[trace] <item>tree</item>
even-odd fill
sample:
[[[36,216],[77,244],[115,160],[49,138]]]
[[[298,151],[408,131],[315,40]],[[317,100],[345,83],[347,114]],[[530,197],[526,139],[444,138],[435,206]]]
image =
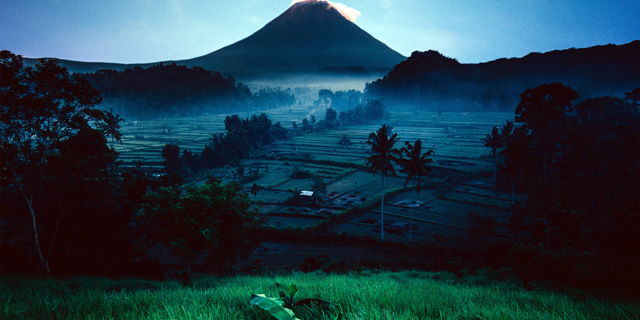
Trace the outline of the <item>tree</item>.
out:
[[[514,204],[515,189],[516,183],[519,178],[526,178],[524,173],[530,173],[534,171],[534,157],[532,149],[533,142],[530,136],[526,134],[526,129],[520,127],[513,132],[506,144],[506,148],[500,152],[501,157],[503,155],[504,163],[501,168],[506,177],[512,181],[512,191],[511,204]]]
[[[560,83],[555,82],[550,84],[544,84],[533,89],[529,89],[520,94],[521,100],[516,109],[516,113],[515,122],[519,122],[523,123],[530,129],[534,131],[542,131],[550,126],[550,122],[556,121],[564,115],[567,110],[568,112],[573,102],[577,97],[577,92],[571,88],[563,85]]]
[[[495,125],[490,134],[486,135],[487,136],[483,140],[485,146],[491,148],[492,152],[492,156],[494,164],[494,185],[496,181],[496,171],[497,153],[497,149],[504,146],[504,141],[503,136],[499,133],[498,129]]]
[[[333,93],[331,90],[325,89],[321,89],[318,94],[318,104],[322,106],[322,108],[326,108],[331,106],[332,104],[332,99]]]
[[[336,121],[337,119],[337,112],[331,108],[328,108],[325,115],[325,120],[331,122]]]
[[[163,148],[161,154],[165,160],[162,162],[165,168],[166,173],[170,174],[173,173],[179,173],[182,169],[182,164],[180,160],[180,146],[171,144],[166,144]]]
[[[255,183],[254,182],[251,188],[251,194],[253,194],[257,199],[257,194],[260,190],[262,188]],[[254,205],[258,204],[256,203],[258,202],[254,201]]]
[[[39,184],[42,178],[41,171],[48,163],[51,156],[58,152],[59,143],[77,134],[78,130],[89,127],[89,121],[98,121],[104,117],[103,113],[93,107],[101,102],[100,93],[89,85],[87,81],[77,75],[72,75],[54,59],[41,59],[34,68],[23,66],[23,58],[8,51],[0,51],[0,103],[2,116],[0,120],[0,138],[2,145],[2,176],[3,186],[16,188],[25,202],[31,221],[31,228],[37,257],[44,274],[50,275],[49,257],[42,254],[41,241],[39,236],[42,231],[38,224],[35,204],[39,199],[33,196],[37,194]]]
[[[405,141],[405,146],[401,150],[401,154],[407,153],[407,158],[400,158],[400,163],[403,168],[401,171],[407,173],[407,178],[405,182],[405,188],[409,181],[413,180],[412,191],[412,195],[415,191],[416,181],[418,186],[417,193],[419,195],[421,179],[429,174],[433,170],[426,165],[433,163],[433,159],[427,158],[435,153],[432,149],[423,154],[422,153],[422,145],[421,140],[417,140],[412,147],[409,141]],[[411,240],[412,220],[412,214],[413,202],[410,207],[409,241]]]
[[[302,120],[303,130],[308,133],[312,131],[312,128],[307,118],[305,118]]]
[[[49,264],[56,275],[119,275],[127,271],[126,264],[133,256],[132,240],[129,230],[132,208],[114,163],[118,157],[118,153],[108,146],[106,137],[99,129],[83,128],[75,135],[59,143],[58,151],[49,157],[48,163],[41,172],[41,178],[36,195],[40,201],[36,206],[42,225],[41,233],[48,241],[48,251],[46,259],[50,259]]]
[[[381,100],[377,99],[373,99],[375,100],[367,100],[366,104],[364,108],[365,115],[365,119],[368,121],[373,120],[378,120],[383,118],[384,114],[384,106]]]
[[[122,145],[122,140],[121,140],[123,136],[119,129],[120,129],[120,122],[124,122],[124,119],[120,118],[119,115],[113,115],[113,108],[111,108],[111,111],[105,113],[104,122],[97,126],[104,132],[105,136],[111,136],[112,144],[112,149],[114,146],[114,141],[119,141]]]
[[[322,178],[316,176],[312,178],[312,184],[311,188],[312,190],[322,194],[325,194],[327,191],[327,185],[323,180]]]
[[[382,176],[382,193],[381,216],[381,240],[384,241],[384,198],[385,188],[384,186],[385,178],[388,174],[397,175],[392,163],[396,163],[400,160],[395,156],[401,152],[393,147],[397,140],[397,133],[389,137],[387,125],[383,124],[381,128],[376,132],[369,133],[367,144],[371,145],[373,155],[367,158],[366,161],[369,172],[374,174],[380,172]]]
[[[543,182],[547,184],[547,178],[550,167],[555,161],[555,157],[557,154],[557,145],[555,142],[560,135],[560,133],[567,120],[568,114],[573,108],[572,103],[577,97],[577,92],[571,88],[558,83],[553,83],[549,84],[544,84],[536,88],[527,90],[520,94],[521,100],[516,109],[516,113],[515,122],[524,123],[523,127],[528,130],[534,139],[534,147],[535,155],[542,157],[543,170],[542,177]]]
[[[259,246],[255,230],[259,222],[257,213],[251,210],[248,195],[242,191],[242,186],[234,182],[226,184],[210,179],[207,183],[199,187],[189,187],[183,193],[176,188],[161,188],[158,192],[145,195],[141,211],[136,214],[134,222],[140,233],[146,247],[151,247],[159,243],[168,249],[170,253],[180,259],[185,273],[189,274],[192,266],[200,255],[208,252],[208,259],[220,267],[234,267],[237,260],[248,255],[251,251]]]

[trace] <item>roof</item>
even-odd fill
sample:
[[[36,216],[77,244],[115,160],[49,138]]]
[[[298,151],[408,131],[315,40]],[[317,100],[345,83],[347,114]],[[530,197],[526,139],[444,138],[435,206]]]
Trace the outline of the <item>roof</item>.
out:
[[[301,196],[312,197],[314,193],[313,191],[301,191],[299,195]]]

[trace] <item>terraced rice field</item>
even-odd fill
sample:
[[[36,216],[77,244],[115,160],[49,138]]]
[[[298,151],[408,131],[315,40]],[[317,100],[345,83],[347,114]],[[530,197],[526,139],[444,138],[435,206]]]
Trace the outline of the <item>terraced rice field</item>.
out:
[[[244,186],[248,193],[253,182],[262,187],[256,196],[250,195],[250,200],[258,205],[259,212],[267,217],[267,224],[278,228],[311,226],[334,214],[379,195],[381,190],[381,176],[339,164],[353,164],[364,166],[371,153],[367,142],[369,134],[377,130],[380,124],[349,126],[325,132],[308,134],[272,144],[263,150],[268,159],[249,159],[243,163],[246,169],[264,174],[263,177]],[[492,189],[493,180],[487,177],[457,185],[442,199],[435,198],[435,189],[423,190],[418,196],[407,192],[385,200],[386,240],[408,242],[411,227],[411,241],[440,243],[444,245],[469,245],[471,223],[466,217],[469,212],[495,218],[499,223],[493,238],[510,237],[511,233],[504,224],[509,218],[512,195],[508,192]],[[514,117],[510,113],[481,113],[477,114],[447,113],[440,115],[433,113],[395,112],[387,122],[399,136],[398,148],[408,141],[412,143],[422,139],[424,151],[434,150],[433,175],[443,177],[447,175],[447,170],[474,172],[480,171],[491,172],[494,166],[482,141],[495,125],[499,127],[506,121]],[[114,145],[126,164],[141,160],[149,168],[161,169],[161,150],[166,143],[178,144],[182,150],[188,149],[197,153],[207,144],[212,133],[224,132],[224,115],[212,115],[204,117],[133,122],[126,122],[122,128],[125,138],[122,145]],[[321,196],[322,207],[288,206],[284,202],[294,195],[293,190],[307,190],[311,188],[312,179],[291,179],[291,174],[296,170],[309,172],[322,178],[327,185],[327,193]],[[380,212],[377,208],[336,225],[334,231],[339,233],[380,236]],[[286,129],[295,121],[301,126],[301,120],[315,112],[307,107],[299,107],[265,111],[273,123],[281,122]],[[401,188],[405,185],[405,177],[390,177],[385,180],[385,190]],[[339,145],[339,140],[346,135],[351,139],[351,145]],[[325,112],[316,111],[316,118],[320,121]],[[524,201],[524,195],[515,195],[514,201]],[[410,208],[411,201],[416,201],[414,207]],[[492,240],[487,238],[478,240],[484,242]],[[246,118],[252,114],[239,115]]]

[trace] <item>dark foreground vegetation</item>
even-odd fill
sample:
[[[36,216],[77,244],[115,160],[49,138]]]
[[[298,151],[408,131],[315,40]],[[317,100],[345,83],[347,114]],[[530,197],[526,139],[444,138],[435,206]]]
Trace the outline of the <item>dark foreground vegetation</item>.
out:
[[[638,299],[640,117],[640,89],[627,93],[623,98],[602,97],[577,102],[577,92],[556,82],[522,92],[513,123],[495,129],[485,139],[497,168],[497,185],[529,194],[525,203],[513,206],[509,225],[515,237],[461,250],[433,243],[389,243],[372,238],[338,235],[331,230],[332,223],[384,203],[384,193],[360,206],[354,206],[311,228],[274,229],[263,225],[252,206],[247,192],[236,182],[225,184],[213,178],[198,187],[182,188],[183,163],[207,158],[168,146],[163,151],[167,173],[159,179],[139,169],[120,170],[117,153],[108,145],[107,135],[116,140],[119,117],[95,108],[101,101],[100,93],[79,75],[71,75],[54,60],[43,59],[35,68],[23,68],[22,58],[3,50],[1,53],[2,239],[3,315],[30,318],[20,305],[33,305],[35,310],[56,318],[84,317],[99,310],[97,316],[135,317],[141,313],[185,317],[201,313],[220,314],[227,308],[251,318],[261,314],[245,305],[250,294],[271,290],[259,278],[196,279],[193,273],[263,272],[256,261],[254,269],[236,270],[237,261],[248,256],[262,241],[348,243],[394,249],[403,255],[395,263],[364,262],[365,268],[311,256],[299,269],[352,273],[338,278],[312,278],[319,282],[308,287],[359,287],[371,311],[359,311],[361,303],[350,288],[309,293],[339,305],[348,317],[377,318],[390,311],[400,318],[442,316],[491,318],[519,314],[517,317],[547,317],[594,318],[637,317],[633,306],[596,303],[583,295],[581,301],[542,292],[543,298],[515,286],[514,283],[531,290],[546,286],[563,291],[568,286],[596,291],[600,297]],[[244,119],[232,115],[224,121],[227,134],[213,136],[208,153],[239,161],[274,140],[292,133],[338,126],[342,120],[336,111],[329,107],[323,121],[305,120],[299,131],[272,124],[265,114]],[[394,174],[393,162],[399,161],[411,190],[413,177],[428,175],[429,153],[418,142],[405,144],[403,150],[392,144],[397,138],[385,124],[368,138],[373,152],[366,165],[373,172]],[[388,276],[394,289],[356,281],[366,268],[402,267],[402,258],[432,256],[434,260],[409,265],[412,269],[449,270],[456,278],[419,272]],[[135,277],[161,279],[178,270],[185,284],[194,284],[180,289],[175,284],[130,280],[105,285],[74,277],[67,283],[51,278],[38,284],[27,278],[7,277],[8,274],[20,275]],[[492,280],[476,280],[487,288],[476,289],[473,270],[508,270],[509,283],[493,284]],[[381,100],[369,100],[361,109],[364,120],[385,118]],[[475,238],[490,234],[491,223],[478,217]],[[433,277],[444,277],[447,289],[419,299],[423,293],[437,287]],[[477,289],[487,294],[505,289],[526,298],[503,295],[477,299]],[[240,298],[223,291],[238,280],[244,288]],[[42,293],[31,300],[24,295],[3,293],[37,288]],[[175,298],[191,295],[196,309],[188,311]],[[132,306],[117,299],[143,299]],[[454,183],[469,176],[451,176],[446,182]],[[459,296],[444,292],[472,290]],[[106,309],[92,309],[98,299]],[[84,290],[93,285],[113,289]],[[418,291],[413,294],[400,290],[404,286]],[[550,305],[550,300],[564,301],[560,306]],[[459,309],[461,303],[478,309]]]
[[[521,124],[515,128],[510,121],[500,131],[496,126],[486,140],[486,146],[503,150],[499,152],[500,181],[505,189],[519,189],[529,194],[525,203],[513,206],[509,226],[515,237],[524,230],[530,232],[532,237],[525,243],[507,243],[493,247],[493,261],[509,260],[526,285],[529,279],[542,277],[576,285],[599,287],[611,284],[637,296],[640,285],[637,275],[640,265],[637,255],[640,250],[640,209],[638,199],[640,192],[640,88],[628,93],[622,98],[602,97],[575,102],[578,96],[574,90],[559,83],[551,83],[523,92],[516,110],[515,124]]]
[[[177,281],[153,281],[134,279],[111,280],[103,278],[73,277],[64,279],[48,278],[3,277],[0,282],[0,318],[7,319],[242,319],[273,319],[268,312],[249,304],[249,298],[254,294],[264,294],[268,297],[278,297],[276,282],[285,285],[295,284],[298,289],[295,301],[311,298],[323,299],[331,303],[310,307],[293,307],[296,317],[303,319],[334,319],[341,313],[348,319],[534,319],[636,319],[640,313],[639,304],[598,300],[579,290],[558,293],[541,290],[526,290],[512,282],[501,280],[499,275],[485,271],[460,279],[451,273],[443,272],[434,273],[410,271],[386,272],[369,269],[342,274],[302,273],[277,272],[233,277],[197,277],[187,286]]]

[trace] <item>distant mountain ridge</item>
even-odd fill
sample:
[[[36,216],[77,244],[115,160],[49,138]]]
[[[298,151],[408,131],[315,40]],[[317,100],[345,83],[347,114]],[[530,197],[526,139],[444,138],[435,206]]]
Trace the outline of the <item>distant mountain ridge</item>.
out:
[[[519,100],[519,93],[545,83],[560,82],[573,88],[579,93],[581,99],[606,95],[619,96],[640,86],[640,40],[622,45],[608,45],[579,49],[557,50],[545,53],[533,53],[521,58],[500,59],[478,64],[462,64],[435,51],[415,52],[406,60],[395,66],[393,70],[382,78],[367,84],[366,91],[370,97],[386,98],[391,104],[435,108],[439,110],[455,109],[460,110],[491,110],[512,109]]]

